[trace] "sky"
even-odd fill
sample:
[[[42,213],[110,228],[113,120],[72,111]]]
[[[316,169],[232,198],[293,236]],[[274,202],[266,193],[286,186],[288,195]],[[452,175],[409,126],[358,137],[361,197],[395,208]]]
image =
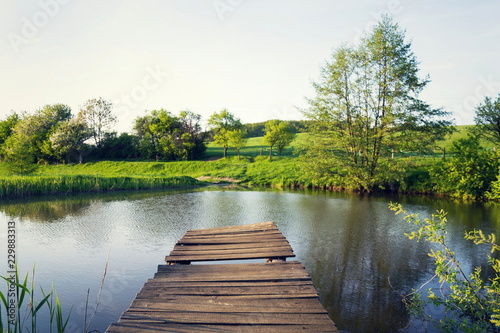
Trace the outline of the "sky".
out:
[[[33,112],[47,104],[66,103],[75,115],[87,99],[103,97],[113,103],[113,111],[119,120],[116,126],[118,132],[131,131],[134,119],[150,110],[163,108],[175,114],[182,110],[190,110],[201,115],[205,121],[215,112],[225,108],[247,124],[271,119],[294,120],[304,119],[300,109],[308,108],[306,98],[315,97],[311,83],[319,80],[321,68],[336,49],[344,44],[356,45],[363,34],[371,31],[382,13],[388,13],[406,32],[406,36],[420,65],[420,75],[431,80],[420,97],[434,107],[450,111],[457,125],[474,124],[474,108],[483,101],[485,96],[496,97],[500,92],[500,0],[351,0],[84,0],[10,0],[0,2],[0,120],[13,112]]]

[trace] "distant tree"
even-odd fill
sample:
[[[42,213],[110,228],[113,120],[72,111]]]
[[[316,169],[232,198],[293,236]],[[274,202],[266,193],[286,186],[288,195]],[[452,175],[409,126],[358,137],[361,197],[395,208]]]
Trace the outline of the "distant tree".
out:
[[[171,113],[163,109],[158,110],[153,110],[144,116],[136,118],[134,130],[139,139],[139,149],[143,158],[154,158],[157,160],[164,158],[170,159],[172,157],[176,155],[174,150],[175,146],[174,142],[177,135],[180,135],[180,122]]]
[[[97,148],[100,148],[102,141],[105,137],[106,133],[110,133],[112,129],[111,126],[116,123],[117,119],[115,115],[111,111],[113,106],[111,102],[107,101],[100,97],[101,98],[87,100],[78,113],[78,117],[84,120],[92,132],[92,137]]]
[[[84,142],[92,136],[92,132],[81,118],[73,118],[65,121],[60,122],[49,138],[51,143],[52,149],[56,155],[62,160],[66,162],[71,162],[71,155],[76,154],[78,157],[78,163],[83,163],[83,156],[82,154],[86,146]]]
[[[262,137],[264,134],[265,122],[260,122],[258,123],[244,124],[245,131],[247,132],[247,137]]]
[[[24,140],[18,135],[13,135],[8,137],[4,148],[5,158],[9,170],[14,173],[19,174],[28,174],[34,172],[37,168],[37,164],[33,163],[36,161],[29,141]]]
[[[101,143],[101,148],[95,151],[95,157],[101,159],[130,159],[137,158],[141,155],[138,148],[139,146],[139,138],[135,135],[131,135],[127,133],[121,133],[119,136],[116,132],[106,133],[105,137]]]
[[[226,109],[224,109],[219,112],[212,114],[207,123],[214,132],[214,141],[222,145],[224,150],[224,158],[228,157],[227,156],[227,151],[231,144],[231,139],[234,135],[233,131],[241,130],[243,127],[242,122]]]
[[[200,157],[204,153],[206,149],[205,142],[205,135],[200,124],[201,120],[201,115],[200,115],[188,110],[179,112],[179,119],[181,123],[182,133],[182,140],[184,145],[189,153],[189,159],[194,159]]]
[[[61,104],[55,104],[53,105],[47,105],[36,111],[33,115],[26,114],[21,117],[12,130],[12,134],[7,138],[3,146],[5,154],[10,160],[16,160],[20,158],[25,161],[31,160],[37,162],[49,161],[55,158],[54,153],[51,148],[51,144],[49,138],[59,123],[67,120],[71,118],[71,110],[68,106]],[[26,158],[29,154],[32,158]]]
[[[414,149],[423,149],[425,145],[434,145],[434,140],[443,137],[449,130],[451,122],[442,120],[450,114],[440,109],[433,109],[417,98],[429,81],[418,77],[418,62],[411,50],[411,43],[405,41],[405,32],[387,16],[384,16],[370,34],[365,35],[358,47],[342,46],[333,53],[331,61],[326,63],[321,72],[321,81],[313,84],[316,91],[316,97],[309,100],[310,108],[304,112],[310,123],[311,139],[306,150],[306,168],[314,168],[311,172],[327,176],[336,170],[344,173],[342,178],[351,180],[350,186],[362,190],[369,190],[375,186],[380,176],[379,159],[393,150],[403,149],[410,146]],[[419,137],[427,140],[420,141]]]
[[[2,158],[6,156],[3,150],[3,146],[8,137],[10,137],[13,133],[15,125],[19,122],[20,118],[18,114],[16,113],[12,113],[4,119],[5,120],[0,121],[0,155]]]
[[[241,160],[240,150],[246,145],[247,141],[246,134],[245,130],[241,128],[242,129],[237,129],[229,132],[229,144],[236,149],[238,155],[238,159]]]
[[[278,155],[281,155],[283,149],[287,146],[292,142],[296,135],[293,127],[288,122],[279,120],[271,120],[266,122],[265,129],[264,142],[270,145],[270,153],[269,158],[272,159],[272,155],[273,147],[276,146],[278,150]]]
[[[5,120],[0,121],[0,145],[4,143],[7,138],[13,133],[14,126],[19,122],[20,118],[18,114],[16,113],[12,113],[4,119]]]
[[[495,100],[489,97],[485,97],[484,103],[483,103],[476,107],[475,112],[475,116],[474,120],[476,125],[473,129],[473,133],[482,137],[487,140],[496,145],[500,145],[500,93]]]
[[[182,112],[180,118],[163,109],[151,111],[144,116],[136,118],[134,127],[134,131],[138,139],[139,150],[144,158],[149,158],[175,160],[185,160],[199,156],[204,150],[204,146],[203,137],[199,123],[201,116],[188,111]]]
[[[251,123],[243,125],[247,133],[247,137],[260,137],[264,136],[265,132],[264,133],[266,122],[260,122],[258,123]],[[293,120],[287,121],[293,130],[294,133],[302,133],[307,132],[307,128],[310,121],[300,120],[301,121]]]

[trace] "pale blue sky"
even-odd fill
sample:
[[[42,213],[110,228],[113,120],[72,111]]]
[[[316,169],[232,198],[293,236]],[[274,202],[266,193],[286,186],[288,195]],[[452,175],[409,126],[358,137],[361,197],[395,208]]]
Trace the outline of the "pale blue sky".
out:
[[[355,43],[361,34],[375,24],[381,12],[386,11],[407,31],[407,37],[412,40],[414,53],[420,61],[421,76],[430,75],[431,82],[421,96],[434,107],[441,107],[453,112],[457,124],[473,124],[474,106],[487,96],[496,96],[500,91],[500,0],[371,0],[349,1],[327,0],[141,0],[8,0],[0,3],[0,118],[4,118],[10,111],[33,111],[46,104],[60,103],[69,104],[75,114],[87,99],[101,97],[113,101],[119,121],[117,131],[129,131],[133,120],[146,110],[164,108],[175,113],[185,109],[201,114],[206,120],[213,112],[226,108],[245,122],[257,122],[275,118],[284,119],[299,119],[303,116],[295,107],[306,107],[305,97],[314,97],[310,82],[318,79],[321,66],[342,43]]]

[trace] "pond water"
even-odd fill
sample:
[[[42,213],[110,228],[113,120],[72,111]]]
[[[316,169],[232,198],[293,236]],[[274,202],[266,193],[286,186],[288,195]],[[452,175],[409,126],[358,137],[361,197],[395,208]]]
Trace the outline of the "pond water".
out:
[[[450,244],[455,249],[466,268],[485,264],[485,253],[463,240],[463,232],[475,228],[500,234],[500,205],[454,203],[450,201],[425,197],[360,196],[355,194],[306,191],[264,191],[236,190],[219,187],[185,191],[128,192],[4,201],[0,203],[0,244],[5,250],[7,241],[7,221],[15,221],[17,230],[17,256],[20,272],[24,274],[36,267],[36,284],[48,289],[53,285],[65,309],[73,309],[67,332],[81,332],[88,294],[88,319],[93,312],[106,264],[107,270],[98,308],[89,329],[102,332],[126,310],[147,279],[151,278],[179,238],[189,229],[210,228],[269,221],[274,221],[289,241],[297,257],[309,273],[319,293],[321,301],[339,328],[347,332],[396,332],[406,327],[413,332],[423,331],[422,323],[410,321],[398,292],[406,292],[418,287],[433,275],[433,263],[426,254],[429,250],[428,245],[408,240],[403,234],[414,229],[388,209],[388,202],[395,201],[402,202],[407,210],[427,217],[438,209],[448,210]],[[5,259],[0,260],[0,272],[7,272],[7,251],[1,250]]]

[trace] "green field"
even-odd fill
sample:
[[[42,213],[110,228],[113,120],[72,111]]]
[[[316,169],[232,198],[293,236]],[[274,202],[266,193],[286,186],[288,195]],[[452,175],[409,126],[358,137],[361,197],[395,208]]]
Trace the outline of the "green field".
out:
[[[248,139],[246,146],[242,148],[240,152],[241,156],[252,158],[259,156],[269,156],[269,146],[264,143],[263,137],[254,137]],[[282,153],[282,156],[289,157],[294,155],[294,148],[302,144],[307,136],[307,133],[298,133],[296,137],[289,147],[286,147]],[[207,150],[205,154],[205,159],[219,158],[223,156],[223,147],[213,142],[212,142],[207,145]],[[228,149],[228,156],[237,156],[237,152],[233,149]],[[276,156],[276,148],[273,148],[273,155]]]
[[[254,138],[249,138],[245,147],[241,149],[240,154],[245,157],[254,158],[261,155],[265,156],[269,156],[269,147],[264,142],[263,137],[256,137]],[[451,150],[453,141],[467,137],[469,128],[473,127],[475,125],[462,125],[460,126],[456,126],[456,131],[447,136],[445,140],[437,143],[436,148],[432,154],[436,157],[442,156],[442,148],[445,148],[448,153]],[[298,133],[294,141],[283,152],[282,156],[287,157],[296,156],[296,148],[302,146],[309,135],[306,133]],[[223,147],[212,142],[208,144],[205,159],[211,159],[223,157]],[[492,149],[494,145],[490,142],[484,140],[480,140],[481,146],[488,149]],[[237,152],[233,149],[228,149],[228,156],[237,156]],[[272,149],[275,154],[277,149]]]
[[[446,150],[450,150],[452,146],[453,141],[466,138],[468,134],[469,129],[475,126],[473,125],[463,125],[461,126],[456,126],[456,130],[454,133],[447,137],[445,141],[438,143],[438,146],[446,148]],[[481,139],[480,142],[481,146],[485,148],[490,149],[494,147],[494,146],[491,142]]]

